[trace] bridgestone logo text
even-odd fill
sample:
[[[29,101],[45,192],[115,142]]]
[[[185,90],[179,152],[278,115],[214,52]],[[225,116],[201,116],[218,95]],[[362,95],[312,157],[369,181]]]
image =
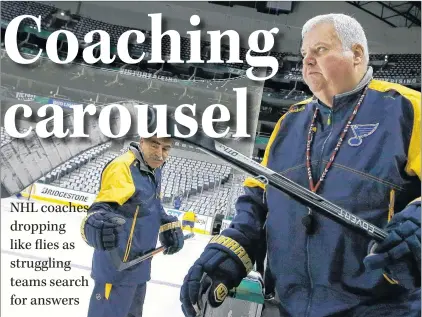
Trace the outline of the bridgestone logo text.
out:
[[[375,229],[374,226],[363,220],[358,218],[354,215],[344,210],[340,209],[340,211],[338,211],[338,213],[341,217],[362,228],[372,233],[373,233]]]
[[[88,201],[88,197],[81,195],[79,195],[62,191],[49,189],[47,188],[43,188],[42,192],[40,193],[49,195],[66,199],[71,199],[79,201],[87,202]]]

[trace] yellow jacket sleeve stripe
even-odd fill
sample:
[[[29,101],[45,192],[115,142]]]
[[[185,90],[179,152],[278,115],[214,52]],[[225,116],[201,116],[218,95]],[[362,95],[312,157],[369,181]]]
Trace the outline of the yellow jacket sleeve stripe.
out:
[[[261,163],[261,165],[266,167],[268,162],[268,160],[269,152],[276,136],[278,133],[282,121],[288,113],[285,113],[279,120],[276,125],[271,135],[265,150],[263,159]],[[246,178],[243,185],[249,187],[259,187],[265,190],[265,184],[260,181],[252,177],[247,177],[249,178]]]
[[[414,116],[411,139],[410,141],[408,153],[408,161],[405,167],[405,171],[408,175],[413,176],[418,176],[421,180],[421,109],[421,93],[417,91],[401,85],[377,80],[372,80],[368,88],[384,92],[391,90],[394,90],[401,94],[405,98],[411,102],[413,109]]]
[[[421,180],[421,135],[420,137],[421,129],[420,125],[421,117],[421,93],[401,85],[377,80],[372,80],[368,88],[384,92],[393,89],[411,102],[413,108],[414,118],[412,126],[412,133],[408,153],[408,160],[404,170],[409,176],[418,176]],[[399,284],[399,282],[391,278],[386,274],[384,272],[383,277],[391,284]],[[388,222],[391,220],[392,215],[389,214]],[[420,200],[420,197],[414,200]],[[390,197],[390,200],[395,198]]]
[[[311,98],[309,99],[308,99],[293,105],[288,112],[285,113],[278,121],[271,135],[265,150],[263,159],[261,163],[261,165],[266,167],[268,163],[268,159],[270,150],[273,143],[280,129],[281,123],[290,112],[297,112],[292,108],[298,105],[304,105],[308,103],[313,99]],[[265,190],[265,185],[261,182],[254,178],[250,177],[246,178],[243,185],[249,187],[259,187]]]
[[[412,176],[417,176],[422,180],[421,173],[421,93],[416,94],[411,96],[406,96],[411,102],[413,107],[414,113],[414,117],[412,133],[410,143],[408,155],[408,162],[405,168],[406,173]]]

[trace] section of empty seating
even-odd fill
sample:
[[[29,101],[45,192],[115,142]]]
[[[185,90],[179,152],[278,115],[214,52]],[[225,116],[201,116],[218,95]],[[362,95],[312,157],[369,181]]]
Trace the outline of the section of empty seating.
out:
[[[181,210],[191,210],[199,214],[207,216],[213,216],[217,213],[229,216],[234,214],[234,208],[237,198],[244,193],[243,184],[245,177],[244,175],[231,174],[229,180],[220,186],[208,190],[188,198],[182,202]]]
[[[8,143],[13,139],[8,135],[3,127],[1,127],[0,130],[0,138],[1,146],[3,146],[3,145]]]
[[[420,78],[421,74],[421,54],[392,54],[390,55],[386,55],[385,58],[386,63],[382,68],[375,73],[374,77],[382,79],[405,79]]]
[[[79,21],[76,24],[73,30],[73,32],[79,41],[83,41],[86,34],[94,30],[102,30],[107,32],[108,34],[110,29],[111,25],[107,23],[101,21],[95,20],[89,18],[81,17]],[[94,42],[98,42],[100,38],[98,32],[93,35]]]
[[[2,128],[1,126],[0,130],[0,134],[1,146],[2,146],[12,141],[12,139],[6,132],[3,126]]]
[[[176,195],[180,195],[184,198],[181,210],[192,210],[199,214],[213,216],[217,213],[223,213],[227,215],[233,214],[235,200],[243,191],[242,183],[244,179],[232,174],[232,169],[226,165],[196,160],[184,157],[170,156],[163,170],[161,190],[163,204],[171,208],[173,200]],[[107,163],[128,150],[127,146],[119,151],[112,151],[110,142],[88,150],[59,166],[38,180],[37,182],[97,195],[101,179],[101,172]],[[196,152],[191,152],[193,157]]]
[[[0,127],[0,147],[12,141],[13,139],[6,131],[4,127]],[[17,128],[18,132],[23,133],[27,132],[28,130],[29,129],[23,128],[24,129]]]
[[[46,28],[46,19],[54,9],[54,7],[40,3],[32,1],[2,1],[1,6],[1,16],[2,20],[8,21],[12,20],[18,16],[24,15],[41,16],[41,26]],[[31,19],[27,19],[23,22],[27,25],[32,27],[36,27],[35,22]]]
[[[230,189],[230,183],[226,183],[214,189],[210,189],[192,197],[188,198],[188,200],[182,203],[181,210],[191,210],[198,214],[209,216],[213,216],[217,213],[225,213],[227,209],[231,190]]]
[[[161,190],[163,204],[170,207],[173,200],[176,195],[181,195],[186,198],[194,196],[195,206],[195,211],[202,214],[211,215],[217,211],[223,209],[229,201],[231,184],[224,184],[229,180],[231,173],[231,168],[225,165],[218,164],[181,157],[170,156],[163,170]],[[101,179],[101,172],[106,164],[127,150],[127,148],[120,149],[120,152],[109,151],[110,143],[90,150],[72,159],[54,170],[40,180],[40,182],[74,190],[93,194],[97,194]],[[212,199],[214,201],[212,205],[210,203]],[[212,211],[209,207],[213,207]]]
[[[262,100],[267,102],[278,101],[283,99],[286,100],[301,101],[311,97],[311,96],[307,94],[303,91],[297,90],[275,89],[267,87],[264,87],[263,93],[262,96]]]
[[[1,19],[6,21],[10,21],[12,20],[18,16],[24,15],[29,2],[27,1],[2,1],[1,4]]]
[[[209,189],[215,188],[224,183],[228,180],[231,170],[231,168],[225,165],[218,164],[186,158],[170,156],[163,170],[161,190],[162,194],[162,199],[164,204],[171,204],[175,196],[180,195],[187,197],[200,193]]]
[[[78,191],[84,192],[92,194],[97,194],[99,189],[101,178],[101,173],[106,164],[118,156],[120,154],[117,152],[107,152],[98,157],[93,159],[82,166],[77,170],[72,173],[61,178],[57,180],[52,184],[63,187]]]
[[[89,183],[88,179],[82,179],[74,176],[75,174],[79,174],[82,167],[88,163],[95,160],[98,157],[105,153],[110,147],[112,143],[106,143],[93,148],[92,148],[73,158],[68,161],[57,167],[47,174],[38,180],[39,183],[49,184],[58,186],[70,189],[82,190],[82,187],[89,187],[88,184]]]

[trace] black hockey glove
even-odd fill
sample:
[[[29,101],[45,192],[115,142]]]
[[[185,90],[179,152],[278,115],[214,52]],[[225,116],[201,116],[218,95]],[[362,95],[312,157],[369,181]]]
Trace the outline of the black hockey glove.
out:
[[[179,252],[183,248],[184,244],[184,237],[180,222],[177,217],[171,216],[166,219],[167,223],[161,226],[159,232],[159,239],[162,245],[166,247],[166,250],[162,253],[169,255]]]
[[[98,250],[111,250],[117,247],[119,243],[119,233],[123,230],[125,222],[125,218],[112,212],[99,211],[93,212],[86,216],[82,222],[81,227],[81,234],[86,243]]]
[[[203,305],[202,301],[202,297],[208,290],[208,296],[207,300],[212,307],[217,307],[222,304],[231,289],[238,286],[244,277],[252,270],[253,262],[246,251],[237,240],[246,243],[246,239],[234,229],[226,229],[219,235],[214,237],[206,247],[204,251],[188,272],[185,278],[181,289],[180,300],[182,304],[182,311],[186,317],[195,317],[201,310]]]

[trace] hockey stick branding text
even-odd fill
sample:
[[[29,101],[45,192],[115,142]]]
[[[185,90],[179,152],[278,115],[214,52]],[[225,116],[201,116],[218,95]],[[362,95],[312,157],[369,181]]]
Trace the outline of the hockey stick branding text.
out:
[[[341,209],[336,213],[344,219],[362,228],[371,233],[374,233],[375,229],[375,227],[367,222],[346,211],[342,209]]]

